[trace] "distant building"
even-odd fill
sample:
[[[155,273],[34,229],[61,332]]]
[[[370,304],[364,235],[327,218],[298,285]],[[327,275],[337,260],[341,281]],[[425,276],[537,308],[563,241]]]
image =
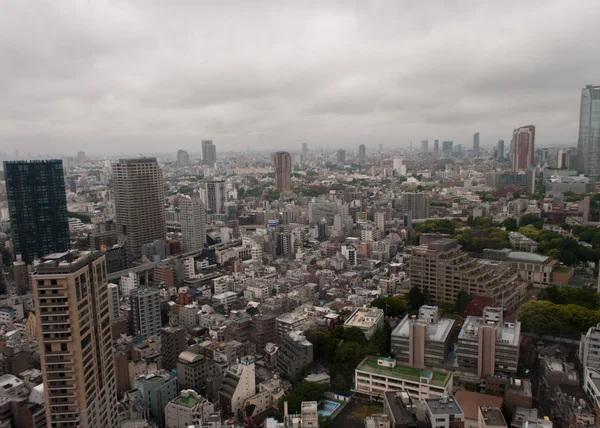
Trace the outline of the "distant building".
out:
[[[160,295],[158,288],[146,286],[132,290],[129,296],[129,300],[131,308],[132,320],[132,334],[146,338],[158,334],[161,327]]]
[[[366,147],[364,144],[360,144],[362,145],[359,145],[359,151],[358,160],[360,164],[363,164],[365,162],[366,156]]]
[[[182,246],[183,253],[201,250],[206,242],[206,225],[207,221],[206,214],[206,208],[200,197],[196,196],[192,197],[187,196],[180,198],[179,204],[181,220]]]
[[[374,334],[377,329],[383,326],[384,316],[384,311],[381,309],[372,307],[374,308],[357,308],[347,320],[344,324],[344,327],[355,327],[360,329],[364,332],[366,337],[369,338]]]
[[[600,111],[600,86],[587,85],[582,90],[581,99],[578,148],[579,171],[589,177],[593,181],[598,181],[600,178],[600,116],[597,111]]]
[[[202,140],[201,142],[202,160],[204,165],[210,166],[214,166],[216,162],[217,155],[216,154],[216,146],[214,145],[212,140]]]
[[[502,308],[489,308],[484,309],[483,317],[466,317],[458,337],[457,356],[459,366],[463,369],[472,370],[480,377],[493,376],[498,373],[516,375],[518,362],[521,322],[511,323],[503,322]]]
[[[200,198],[204,204],[206,210],[214,214],[222,214],[225,210],[225,203],[227,200],[227,195],[224,181],[204,181],[204,186],[199,189]]]
[[[497,158],[500,159],[504,159],[504,154],[505,149],[504,144],[504,140],[499,140],[497,144]]]
[[[291,183],[292,161],[291,155],[288,153],[283,151],[279,151],[273,155],[273,159],[275,174],[276,190],[280,193],[290,192],[292,188]]]
[[[14,254],[21,255],[23,261],[27,264],[31,264],[35,258],[40,258],[48,254],[67,251],[70,247],[70,237],[65,186],[62,160],[41,160],[37,161],[4,161],[4,173],[10,220],[13,238]]]
[[[346,154],[345,150],[338,150],[337,155],[337,163],[341,165],[342,165],[345,163],[346,159]]]
[[[421,153],[423,154],[427,154],[429,151],[428,140],[422,140],[421,143]]]
[[[473,151],[475,155],[478,155],[480,151],[480,134],[481,133],[477,132],[473,135]]]
[[[424,219],[430,217],[430,208],[431,202],[429,196],[423,193],[405,192],[407,193],[402,193],[399,199],[399,206],[397,209],[403,214],[410,214],[412,220],[419,219]]]
[[[177,366],[177,361],[180,354],[185,348],[187,344],[186,341],[186,332],[184,328],[180,327],[172,327],[171,326],[160,329],[161,344],[162,366],[165,370],[174,370]]]
[[[433,152],[435,153],[439,153],[439,140],[435,139],[437,140],[434,140],[434,147]]]
[[[190,162],[190,158],[188,152],[184,150],[178,150],[177,155],[177,162],[178,166],[183,167],[189,166]]]
[[[526,169],[531,166],[534,166],[535,142],[535,127],[531,125],[518,128],[514,130],[511,144],[512,162],[512,167],[513,171],[518,171]]]

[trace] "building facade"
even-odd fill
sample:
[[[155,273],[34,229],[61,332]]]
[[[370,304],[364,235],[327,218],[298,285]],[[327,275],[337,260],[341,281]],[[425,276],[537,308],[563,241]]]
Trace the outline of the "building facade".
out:
[[[579,171],[590,177],[591,180],[596,181],[600,180],[600,86],[587,85],[582,91],[581,99],[578,149]]]
[[[533,125],[529,125],[518,128],[514,130],[511,144],[512,162],[512,170],[517,171],[526,169],[530,166],[534,166],[535,142],[535,128]]]
[[[140,158],[136,159],[121,159],[113,165],[113,191],[115,203],[119,236],[126,238],[128,250],[135,259],[141,257],[143,245],[150,243],[158,239],[164,240],[166,236],[166,221],[164,205],[164,192],[162,172],[158,165],[156,158]]]
[[[187,196],[180,199],[179,204],[180,209],[181,229],[182,236],[181,240],[183,253],[202,250],[206,241],[206,208],[201,199],[197,196],[191,197]]]
[[[275,174],[276,189],[279,193],[290,192],[292,187],[291,184],[292,160],[291,156],[288,152],[280,151],[273,154],[273,159]]]
[[[105,256],[98,252],[79,252],[72,250],[65,253],[47,255],[33,273],[33,287],[35,310],[39,318],[38,337],[40,345],[40,360],[43,380],[47,423],[48,427],[111,427],[117,425],[117,394],[111,328],[107,298],[107,277]]]
[[[202,158],[203,164],[209,166],[214,166],[216,162],[216,147],[212,140],[202,140],[201,144]]]
[[[70,238],[63,165],[61,160],[42,160],[38,161],[10,161],[4,162],[4,170],[9,213],[13,235],[14,254],[20,254],[24,263],[31,264],[35,258],[40,258],[48,254],[66,251],[70,248]]]
[[[161,327],[160,293],[158,288],[153,287],[143,286],[132,291],[129,296],[129,300],[131,308],[132,320],[132,335],[139,336],[146,338],[157,335]]]

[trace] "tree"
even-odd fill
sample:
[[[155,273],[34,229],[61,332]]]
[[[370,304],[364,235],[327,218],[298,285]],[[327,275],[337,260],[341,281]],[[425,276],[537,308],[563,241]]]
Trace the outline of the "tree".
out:
[[[291,414],[296,414],[300,413],[301,407],[301,403],[304,401],[320,401],[325,397],[326,387],[322,384],[311,382],[301,382],[294,390],[280,399],[279,404],[279,414],[283,416],[284,402],[288,401],[288,412]]]
[[[526,214],[521,217],[519,221],[519,226],[522,227],[530,225],[540,230],[542,229],[543,225],[543,220],[537,216],[533,214]]]
[[[468,305],[472,299],[472,296],[465,290],[461,290],[457,293],[456,304],[456,309],[457,313],[462,315],[465,311]]]
[[[392,330],[390,325],[387,319],[385,319],[382,328],[377,329],[371,338],[371,343],[379,352],[379,354],[385,355],[389,355],[391,351],[391,336]]]
[[[514,218],[507,218],[507,219],[503,221],[502,225],[506,228],[507,231],[517,231],[518,227],[518,223],[516,219]]]
[[[2,262],[5,267],[9,267],[11,265],[12,261],[12,257],[10,251],[5,246],[1,245],[0,246],[0,251],[2,259]]]
[[[417,310],[425,304],[425,297],[424,292],[421,291],[419,287],[413,286],[407,295],[407,298],[409,306],[412,310]]]

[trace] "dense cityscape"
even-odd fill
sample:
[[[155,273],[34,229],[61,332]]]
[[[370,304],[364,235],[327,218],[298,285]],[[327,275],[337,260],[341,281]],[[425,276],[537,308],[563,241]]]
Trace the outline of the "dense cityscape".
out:
[[[282,427],[592,427],[600,423],[600,228],[600,86],[585,85],[581,97],[578,143],[572,147],[545,147],[536,141],[535,125],[515,127],[510,140],[484,145],[484,131],[474,133],[470,144],[428,138],[403,149],[365,143],[347,151],[311,147],[310,142],[298,143],[298,151],[218,151],[218,141],[200,140],[197,151],[120,158],[89,156],[83,151],[65,158],[37,159],[4,152],[3,176],[0,182],[0,228],[3,269],[0,279],[0,423],[2,427],[75,427],[170,428],[240,426],[277,428]]]

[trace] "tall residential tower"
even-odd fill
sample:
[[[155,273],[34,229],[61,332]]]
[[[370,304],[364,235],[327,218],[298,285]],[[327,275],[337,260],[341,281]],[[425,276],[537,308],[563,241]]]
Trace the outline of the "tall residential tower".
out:
[[[197,196],[191,197],[187,196],[180,199],[179,203],[180,211],[182,238],[182,246],[183,252],[188,252],[201,250],[206,242],[206,208],[201,199]]]
[[[21,254],[23,262],[30,264],[37,257],[41,257],[50,253],[67,251],[70,247],[70,238],[68,222],[66,194],[62,160],[37,160],[35,161],[5,161],[4,166],[9,213],[13,235],[14,254]]]
[[[166,239],[166,222],[164,204],[164,191],[162,171],[158,165],[156,158],[137,158],[135,159],[121,159],[113,165],[113,187],[116,209],[116,216],[119,235],[127,238],[127,246],[132,255],[136,258],[141,257],[141,247],[158,239]]]
[[[273,156],[273,160],[275,172],[276,189],[279,193],[290,192],[292,187],[291,186],[292,159],[290,153],[283,151],[278,151]]]
[[[600,86],[587,85],[582,90],[580,112],[579,136],[578,141],[578,156],[580,173],[583,173],[595,181],[600,180]]]
[[[213,166],[216,162],[216,147],[211,140],[202,140],[201,144],[202,156],[202,160],[204,165]]]
[[[511,144],[512,166],[513,171],[525,170],[530,166],[534,166],[535,140],[535,128],[533,125],[529,125],[518,128],[514,130]]]

